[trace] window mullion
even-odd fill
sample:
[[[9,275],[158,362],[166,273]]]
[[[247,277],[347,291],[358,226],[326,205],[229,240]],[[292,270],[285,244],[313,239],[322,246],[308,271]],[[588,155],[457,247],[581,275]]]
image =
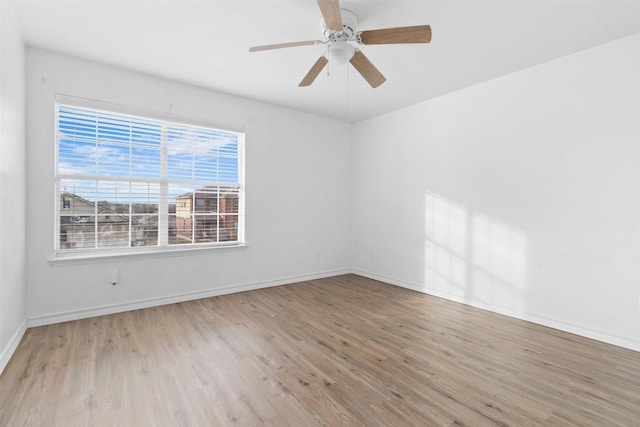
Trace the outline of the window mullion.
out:
[[[191,207],[192,211],[191,216],[192,217],[191,224],[191,239],[192,243],[195,243],[195,238],[196,238],[195,234],[196,226],[195,226],[197,218],[196,217],[196,193],[195,190],[192,194],[192,200]]]
[[[133,199],[131,195],[132,195],[132,184],[130,181],[129,186],[129,207],[128,214],[129,212],[128,219],[128,247],[132,247],[133,229]]]
[[[132,183],[129,179],[129,186],[128,197],[129,201],[128,218],[128,247],[132,247],[133,239],[133,208],[132,187]],[[128,174],[129,178],[133,175],[132,170],[133,172],[133,124],[129,121],[129,172]]]
[[[98,180],[96,180],[94,184],[95,193],[94,194],[95,201],[94,202],[94,248],[98,248],[98,202],[97,198],[98,192]],[[96,115],[94,123],[95,127],[94,129],[95,133],[95,153],[94,172],[97,175],[99,168],[99,149],[100,149],[98,141],[99,141],[99,119],[97,115]]]
[[[166,246],[169,244],[168,237],[169,214],[168,203],[168,192],[167,161],[168,154],[167,141],[167,126],[162,124],[161,131],[161,156],[160,163],[161,167],[160,190],[160,199],[158,211],[158,246]]]

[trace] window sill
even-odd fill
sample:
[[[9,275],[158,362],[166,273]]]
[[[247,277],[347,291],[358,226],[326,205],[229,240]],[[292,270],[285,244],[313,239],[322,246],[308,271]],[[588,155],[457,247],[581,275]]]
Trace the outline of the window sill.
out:
[[[178,257],[193,255],[197,253],[201,253],[215,251],[221,251],[242,250],[247,247],[247,243],[239,243],[235,244],[191,247],[167,248],[146,248],[139,250],[115,251],[88,253],[59,253],[47,261],[52,266],[70,265],[79,264],[87,264],[118,261],[133,261],[143,259]]]

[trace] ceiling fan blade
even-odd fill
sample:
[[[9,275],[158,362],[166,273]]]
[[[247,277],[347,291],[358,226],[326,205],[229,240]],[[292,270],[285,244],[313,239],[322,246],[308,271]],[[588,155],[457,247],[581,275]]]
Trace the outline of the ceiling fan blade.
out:
[[[327,57],[321,56],[315,63],[299,84],[298,87],[303,87],[310,86],[328,62]]]
[[[387,80],[380,72],[368,59],[360,50],[356,49],[353,57],[351,58],[350,62],[354,67],[370,85],[374,88],[379,86]]]
[[[343,31],[342,17],[341,17],[339,0],[317,0],[320,9],[325,23],[329,29],[336,31]]]
[[[301,46],[314,45],[321,42],[318,40],[311,40],[307,41],[303,41],[283,43],[266,45],[250,47],[249,50],[250,52],[254,52],[268,50],[284,48]]]
[[[432,37],[431,28],[429,25],[421,25],[417,26],[413,26],[392,28],[374,30],[362,31],[359,36],[359,40],[363,45],[382,44],[415,43],[429,43]]]

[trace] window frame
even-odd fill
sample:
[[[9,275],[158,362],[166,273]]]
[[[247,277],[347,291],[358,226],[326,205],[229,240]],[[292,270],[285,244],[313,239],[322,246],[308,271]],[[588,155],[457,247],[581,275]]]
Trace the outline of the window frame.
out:
[[[175,256],[196,251],[246,246],[245,235],[245,183],[244,178],[246,133],[244,128],[239,126],[214,124],[210,122],[189,117],[150,110],[64,95],[56,95],[54,105],[54,214],[53,256],[49,261],[53,266],[57,261],[74,260],[93,260],[103,258],[126,258],[139,255],[155,256],[166,254]],[[238,182],[232,185],[238,190],[238,211],[237,240],[230,241],[181,244],[170,244],[167,240],[162,244],[159,236],[157,246],[132,246],[111,248],[107,247],[81,248],[68,249],[59,247],[62,241],[61,232],[61,205],[60,198],[63,192],[60,185],[63,179],[69,179],[69,175],[59,174],[59,111],[61,107],[77,108],[91,110],[98,113],[122,115],[143,120],[161,122],[163,126],[182,126],[193,127],[236,134],[238,147],[237,164]],[[164,200],[159,202],[157,216],[165,228],[164,232],[168,234],[168,220],[171,197],[165,193]],[[147,182],[159,182],[165,187],[163,191],[167,190],[171,184],[178,181],[169,179],[166,173],[166,163],[159,165],[163,171],[160,180],[151,179]],[[93,179],[109,181],[110,176],[101,176],[96,173]],[[161,150],[166,151],[167,141],[163,138]],[[158,224],[158,236],[162,232]],[[195,219],[197,211],[191,212]],[[167,212],[162,212],[163,207],[167,208]],[[193,193],[199,189],[194,188]],[[129,215],[134,215],[130,210]],[[161,216],[165,217],[163,222]]]

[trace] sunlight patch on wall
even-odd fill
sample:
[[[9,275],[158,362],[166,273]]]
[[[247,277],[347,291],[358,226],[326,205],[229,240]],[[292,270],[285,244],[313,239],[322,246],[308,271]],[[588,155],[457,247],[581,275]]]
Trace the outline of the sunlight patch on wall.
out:
[[[432,194],[427,194],[425,198],[425,285],[441,293],[451,293],[463,297],[467,281],[467,268],[465,259],[467,251],[467,212],[462,206]]]
[[[427,193],[425,197],[425,211],[424,278],[425,290],[465,301],[473,301],[510,310],[522,310],[526,308],[526,280],[527,246],[526,237],[523,232],[512,226],[481,213],[472,211],[457,203],[435,194]]]

